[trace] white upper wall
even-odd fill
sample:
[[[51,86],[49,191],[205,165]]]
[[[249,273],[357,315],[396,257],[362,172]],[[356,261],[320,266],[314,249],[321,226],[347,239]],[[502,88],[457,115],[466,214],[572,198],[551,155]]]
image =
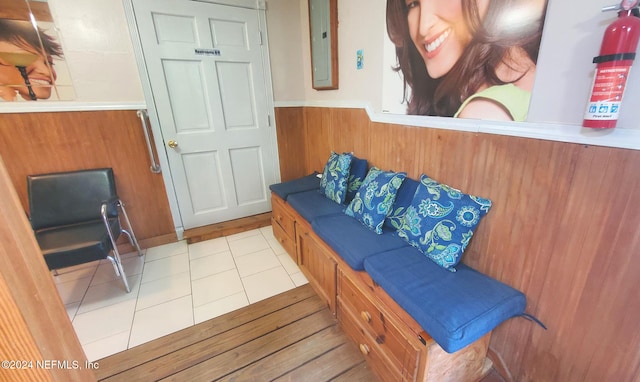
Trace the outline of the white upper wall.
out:
[[[288,104],[303,103],[325,102],[329,104],[333,102],[368,102],[376,109],[380,109],[382,93],[381,88],[383,49],[382,41],[385,37],[385,5],[384,1],[352,0],[338,0],[338,27],[339,89],[317,91],[312,86],[308,0],[267,0],[267,13],[269,40],[275,102]],[[356,70],[356,53],[360,49],[364,55],[364,65],[362,70]]]
[[[302,53],[303,39],[309,36],[302,33],[301,16],[301,0],[268,0],[267,5],[267,25],[274,100],[292,102],[303,100],[305,96],[305,88],[306,80],[304,67],[309,63],[304,59]]]
[[[385,0],[338,0],[339,90],[315,91],[311,85],[311,74],[308,14],[308,0],[266,0],[266,12],[275,106],[300,105],[355,106],[367,105],[373,119],[399,123],[477,131],[634,148],[640,147],[636,134],[629,137],[626,132],[640,133],[640,124],[635,116],[634,102],[640,95],[640,69],[632,69],[618,127],[612,131],[597,131],[579,128],[595,67],[590,58],[598,54],[604,28],[616,18],[614,13],[601,13],[600,8],[613,2],[609,0],[590,0],[577,6],[560,0],[550,0],[530,112],[531,120],[544,123],[508,124],[501,125],[484,121],[463,121],[446,118],[407,116],[403,119],[383,112],[383,71],[390,70],[391,61],[384,53],[386,37]],[[11,107],[31,112],[46,105],[65,110],[83,110],[87,104],[103,108],[144,108],[145,102],[122,0],[48,0],[62,43],[77,97],[77,101],[21,102],[14,106],[3,103],[1,110],[12,111]],[[364,51],[364,69],[356,70],[356,50]]]
[[[118,0],[48,0],[55,23],[61,37],[62,43],[78,102],[90,103],[94,102],[124,104],[144,104],[144,97],[122,2]]]
[[[399,86],[395,84],[382,84],[390,77],[382,74],[394,64],[393,48],[389,48],[385,17],[386,1],[338,0],[339,90],[316,91],[311,86],[310,50],[308,16],[308,0],[267,0],[268,7],[267,16],[275,23],[287,24],[287,28],[278,31],[280,40],[299,32],[301,46],[298,50],[292,43],[284,50],[277,47],[274,37],[270,35],[271,57],[300,55],[305,76],[301,85],[299,76],[276,76],[274,70],[274,84],[278,83],[278,89],[296,89],[296,94],[300,93],[300,86],[304,86],[304,99],[291,98],[274,88],[274,98],[277,104],[283,105],[293,101],[310,104],[348,104],[353,101],[370,105],[374,113],[382,113],[389,103],[383,99],[386,86]],[[528,128],[549,128],[559,132],[568,126],[577,127],[581,125],[596,66],[590,61],[598,54],[604,30],[616,17],[615,12],[601,13],[601,7],[617,3],[612,0],[589,0],[577,6],[573,3],[560,0],[549,0],[547,16],[530,110]],[[628,83],[617,130],[640,130],[640,122],[635,116],[635,108],[631,102],[640,96],[640,69],[633,68]],[[469,122],[455,122],[445,118],[426,122],[429,126],[446,125],[469,125]],[[299,22],[289,22],[290,14],[280,14],[279,9],[296,8],[300,13]],[[364,70],[356,70],[355,64],[357,49],[364,49]],[[589,136],[607,133],[582,129],[577,134]],[[290,66],[276,68],[281,73],[294,72],[294,68]],[[286,65],[299,63],[299,59],[294,61],[278,60]],[[389,111],[397,114],[402,108]],[[575,140],[571,137],[566,137],[570,142]],[[521,124],[516,129],[524,130]],[[507,125],[506,130],[515,128]]]
[[[303,30],[307,32],[304,41],[303,56],[305,60],[305,101],[330,100],[353,101],[366,101],[371,103],[375,110],[379,110],[381,106],[381,88],[383,47],[381,43],[385,35],[385,1],[355,0],[338,0],[338,43],[339,73],[339,89],[318,91],[312,88],[309,29],[308,16],[308,1],[300,0],[302,11],[301,15]],[[358,50],[363,50],[363,69],[356,70],[356,54]]]

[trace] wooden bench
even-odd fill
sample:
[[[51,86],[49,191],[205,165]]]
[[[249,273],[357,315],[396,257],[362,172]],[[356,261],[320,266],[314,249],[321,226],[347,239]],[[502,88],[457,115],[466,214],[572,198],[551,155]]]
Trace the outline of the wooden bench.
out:
[[[490,333],[462,349],[452,353],[447,353],[381,288],[375,284],[366,272],[354,270],[320,238],[316,235],[308,222],[280,197],[272,193],[272,223],[274,235],[309,280],[310,284],[336,317],[347,334],[357,345],[373,369],[383,380],[422,381],[478,381],[490,371],[492,364],[486,357],[490,338]]]

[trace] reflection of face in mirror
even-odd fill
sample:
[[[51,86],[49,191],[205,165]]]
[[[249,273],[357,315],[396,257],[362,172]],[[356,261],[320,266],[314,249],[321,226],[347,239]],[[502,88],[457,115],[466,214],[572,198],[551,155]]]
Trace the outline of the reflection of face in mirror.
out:
[[[5,101],[11,101],[16,100],[18,95],[25,100],[49,99],[51,95],[52,88],[55,84],[56,73],[53,67],[53,57],[62,57],[62,48],[56,41],[41,30],[36,30],[29,22],[23,21],[0,19],[0,98]],[[42,41],[42,49],[39,42]]]

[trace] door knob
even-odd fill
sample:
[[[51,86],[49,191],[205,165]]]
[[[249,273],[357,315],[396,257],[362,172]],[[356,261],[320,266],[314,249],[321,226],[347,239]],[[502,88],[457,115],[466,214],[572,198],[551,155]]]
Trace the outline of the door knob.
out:
[[[169,140],[167,144],[170,148],[176,148],[178,146],[178,142],[177,142],[173,140]]]

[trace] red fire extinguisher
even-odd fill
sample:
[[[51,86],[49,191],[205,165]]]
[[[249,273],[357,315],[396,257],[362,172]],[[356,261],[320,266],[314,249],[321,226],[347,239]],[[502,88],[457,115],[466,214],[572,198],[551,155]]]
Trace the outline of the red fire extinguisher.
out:
[[[619,6],[605,7],[602,11],[613,10],[618,10],[618,18],[606,28],[599,55],[592,60],[597,65],[592,88],[582,126],[590,128],[615,128],[617,121],[624,92],[630,69],[636,54],[636,50],[640,36],[640,13],[638,9],[639,0],[623,0]]]

